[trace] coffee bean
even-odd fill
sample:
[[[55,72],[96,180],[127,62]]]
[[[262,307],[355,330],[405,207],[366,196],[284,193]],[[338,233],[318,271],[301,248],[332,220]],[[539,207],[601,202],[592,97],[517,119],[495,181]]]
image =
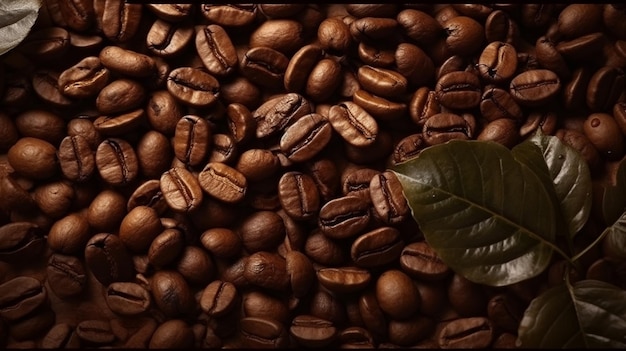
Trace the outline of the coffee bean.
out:
[[[203,4],[201,7],[201,12],[204,17],[209,20],[223,26],[233,26],[238,27],[247,25],[251,23],[256,19],[257,13],[257,5],[255,4],[245,5],[247,4],[229,5],[207,4]]]
[[[381,227],[361,235],[352,243],[351,250],[351,258],[357,266],[365,268],[381,266],[398,258],[401,252],[403,245],[403,241],[398,230],[392,227]]]
[[[237,54],[234,46],[227,32],[220,25],[212,24],[203,28],[196,33],[195,41],[196,49],[209,73],[219,76],[224,76],[229,74],[236,69],[238,62]]]
[[[93,122],[95,128],[101,135],[110,136],[118,136],[130,132],[140,126],[143,122],[145,118],[145,112],[142,108],[118,114],[101,116]]]
[[[69,97],[80,99],[95,96],[109,83],[110,75],[110,71],[104,66],[99,58],[94,56],[90,56],[83,59],[73,66],[62,72],[59,76],[58,84],[63,94]]]
[[[99,27],[108,39],[115,43],[121,43],[129,41],[135,34],[138,30],[142,14],[142,6],[139,4],[128,4],[119,0],[105,0],[98,8],[94,3],[94,9],[96,9],[96,19]]]
[[[20,138],[7,152],[8,160],[15,171],[29,178],[36,179],[45,179],[51,177],[56,174],[58,167],[58,163],[56,153],[56,148],[51,144],[41,139],[29,137]]]
[[[265,102],[254,111],[253,116],[256,121],[256,134],[257,138],[264,138],[272,136],[286,128],[300,118],[313,112],[312,107],[308,100],[301,95],[296,93],[290,93],[271,99]]]
[[[44,337],[41,342],[41,348],[51,349],[72,348],[80,348],[80,340],[78,336],[75,331],[75,328],[66,323],[58,323],[49,330]]]
[[[618,68],[605,66],[595,72],[590,79],[587,89],[587,95],[586,97],[587,105],[591,110],[596,112],[609,111],[617,101],[624,88],[626,80],[623,70]]]
[[[110,322],[103,320],[82,320],[76,327],[76,333],[81,340],[88,344],[97,345],[109,344],[115,341],[115,336],[112,332]]]
[[[137,157],[135,152],[131,145],[126,140],[118,138],[109,138],[101,142],[96,151],[95,158],[96,166],[101,177],[108,183],[115,186],[125,185],[133,181],[138,175],[139,170]]]
[[[452,113],[439,113],[428,118],[424,124],[422,133],[424,140],[427,145],[437,145],[454,139],[465,140],[471,139],[474,134],[474,129],[475,121],[471,120],[474,117],[462,116]]]
[[[157,212],[152,208],[145,206],[137,206],[130,211],[123,219],[119,228],[119,238],[124,245],[133,253],[146,253],[152,242],[164,229]]]
[[[516,76],[511,80],[509,89],[512,97],[521,105],[534,107],[546,104],[560,91],[561,85],[559,77],[552,71],[544,69],[537,69],[524,72]]]
[[[92,228],[97,231],[102,232],[118,230],[121,222],[127,213],[126,198],[121,194],[113,190],[104,190],[96,195],[91,202],[87,211],[87,220]]]
[[[153,23],[148,32],[146,38],[146,42],[148,50],[155,55],[165,58],[175,57],[182,53],[193,39],[194,31],[190,23],[177,21],[178,23],[171,22],[167,20],[159,18]],[[163,6],[168,4],[159,4]]]
[[[243,174],[235,169],[225,164],[217,162],[209,162],[198,175],[198,180],[201,187],[207,194],[219,200],[229,203],[236,203],[242,200],[246,193],[247,187],[247,180]]]
[[[45,288],[39,280],[28,276],[18,276],[0,285],[0,315],[4,320],[13,321],[23,318],[46,303],[48,296]]]
[[[493,330],[491,324],[487,318],[481,317],[471,317],[458,319],[448,322],[439,332],[437,336],[439,347],[444,348],[480,348],[489,346],[493,339]]]
[[[151,292],[156,306],[167,316],[171,318],[188,314],[193,310],[194,304],[194,299],[189,285],[180,273],[172,270],[158,270],[153,276],[150,283]]]
[[[180,67],[171,71],[167,78],[167,90],[179,101],[183,104],[191,107],[202,108],[206,108],[215,104],[219,95],[220,84],[218,80],[212,75],[197,68],[189,67]]]
[[[163,197],[171,209],[178,212],[189,212],[195,210],[201,203],[203,199],[203,194],[201,184],[198,178],[184,168],[180,167],[174,167],[162,174],[160,180],[160,187]]]
[[[291,335],[295,338],[298,343],[306,347],[323,347],[327,346],[334,341],[337,335],[337,330],[331,321],[326,320],[308,315],[299,315],[293,319],[289,330]]]
[[[260,251],[250,255],[245,264],[245,268],[243,273],[246,280],[253,284],[263,288],[282,291],[289,287],[289,277],[286,270],[286,263],[284,259],[277,254]]]
[[[216,280],[207,285],[202,292],[199,303],[202,310],[210,316],[215,317],[220,317],[230,312],[235,306],[239,299],[239,295],[236,288],[232,283]]]
[[[148,348],[189,348],[193,346],[193,333],[189,325],[184,320],[178,319],[171,319],[159,325],[154,331],[149,341]]]
[[[439,78],[436,85],[436,92],[438,101],[444,106],[451,109],[470,109],[479,105],[481,93],[481,85],[477,76],[469,72],[461,71],[454,71],[446,74]]]
[[[288,344],[288,335],[283,325],[270,319],[251,317],[246,317],[241,319],[240,323],[241,331],[241,336],[246,347],[254,348],[261,347],[265,348],[268,347],[277,348],[286,347]]]
[[[0,227],[0,260],[10,262],[30,259],[41,253],[45,246],[46,240],[42,228],[33,223],[27,222],[13,222],[5,224]]]
[[[356,196],[347,195],[329,201],[324,204],[320,210],[319,215],[319,225],[324,234],[332,238],[341,239],[351,237],[356,235],[366,228],[370,221],[369,203],[365,201],[361,198]]]
[[[303,162],[312,158],[327,146],[332,136],[332,127],[326,118],[319,114],[313,113],[302,117],[286,128],[283,135],[280,140],[280,147],[282,152],[293,162]]]
[[[96,106],[99,112],[104,115],[111,115],[130,111],[135,109],[142,105],[146,96],[145,89],[140,83],[134,80],[124,78],[122,79],[114,80],[100,90],[96,99]]]
[[[285,72],[289,63],[289,59],[281,52],[269,47],[263,46],[257,46],[248,50],[240,62],[239,69],[243,75],[253,83],[269,88],[279,88],[283,86]]]
[[[107,233],[100,233],[93,236],[87,243],[85,250],[85,260],[87,267],[101,284],[105,286],[118,281],[130,281],[134,275],[132,259],[128,250],[117,236]]]
[[[378,133],[378,125],[375,119],[368,113],[359,106],[352,102],[347,101],[331,107],[328,118],[330,123],[335,131],[340,134],[343,139],[348,143],[360,147],[367,146],[374,142]]]
[[[76,213],[72,213],[60,219],[53,224],[48,234],[48,246],[57,253],[72,255],[78,254],[84,250],[85,245],[91,236],[91,230],[87,218],[81,214]]]
[[[400,260],[400,265],[404,272],[416,278],[428,280],[437,280],[446,277],[451,271],[449,267],[440,259],[435,251],[425,242],[417,242],[406,245],[401,253]]]
[[[370,195],[372,199],[372,203],[375,211],[382,220],[388,224],[393,224],[401,222],[409,215],[410,209],[403,192],[403,188],[396,175],[390,171],[386,171],[373,177],[370,183]]]
[[[88,180],[92,175],[95,169],[95,156],[88,143],[84,137],[79,135],[75,136],[68,136],[63,139],[59,146],[57,153],[60,167],[63,174],[66,178],[72,181],[81,182]]]
[[[481,97],[481,101],[479,106],[482,115],[486,120],[491,121],[501,118],[507,118],[519,121],[523,120],[523,113],[521,109],[509,93],[508,91],[498,88],[492,88],[484,91]]]
[[[55,295],[62,299],[73,297],[83,292],[87,283],[87,277],[83,262],[76,257],[58,254],[52,254],[48,262],[46,271],[48,284]]]
[[[105,298],[107,304],[111,310],[115,313],[123,315],[136,315],[144,312],[151,306],[151,297],[149,292],[139,284],[131,282],[115,282],[107,286]]]

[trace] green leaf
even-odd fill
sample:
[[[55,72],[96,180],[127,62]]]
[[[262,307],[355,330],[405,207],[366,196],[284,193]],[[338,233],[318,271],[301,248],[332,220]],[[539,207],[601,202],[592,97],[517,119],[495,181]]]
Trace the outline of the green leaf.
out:
[[[36,21],[41,4],[41,0],[3,0],[0,3],[0,56],[14,48],[27,36]]]
[[[601,281],[591,280],[582,280],[571,286],[564,284],[551,288],[532,301],[525,312],[518,331],[518,341],[523,348],[626,348],[626,291],[610,284]]]
[[[620,162],[616,173],[616,177],[613,184],[610,183],[603,186],[602,203],[602,213],[606,224],[610,225],[618,219],[626,209],[626,159]]]
[[[551,199],[542,182],[532,170],[514,159],[509,149],[494,142],[453,140],[449,142],[424,149],[417,157],[394,167],[414,216],[427,241],[449,267],[473,282],[496,286],[508,285],[536,276],[546,269],[550,261],[555,235],[555,213]]]
[[[604,239],[608,241],[607,244],[610,249],[612,254],[617,256],[626,260],[626,213],[623,213],[613,225],[607,228],[608,232],[607,237]]]
[[[567,226],[567,231],[571,238],[582,228],[588,219],[592,207],[591,186],[591,175],[587,164],[577,151],[561,141],[555,136],[536,134],[513,148],[514,155],[523,150],[527,153],[532,143],[539,149],[543,158],[543,166],[534,161],[532,165],[528,164],[542,178],[547,168],[550,181],[553,185],[563,219]]]

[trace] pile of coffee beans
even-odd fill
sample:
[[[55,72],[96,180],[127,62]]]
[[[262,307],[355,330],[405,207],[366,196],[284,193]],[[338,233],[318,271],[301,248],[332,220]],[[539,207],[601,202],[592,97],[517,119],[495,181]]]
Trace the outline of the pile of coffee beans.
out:
[[[529,301],[561,281],[567,265],[557,257],[543,274],[527,281],[500,288],[478,285],[451,271],[424,240],[391,166],[417,156],[424,148],[454,139],[493,141],[512,147],[540,129],[582,152],[598,185],[609,182],[625,152],[626,118],[626,6],[619,4],[328,4],[153,4],[115,0],[44,0],[37,23],[23,43],[0,58],[0,348],[118,347],[129,348],[286,348],[438,348],[516,348],[518,326]],[[572,271],[570,279],[600,279],[625,287],[626,266],[600,245],[581,258],[582,270]],[[573,244],[581,248],[591,243],[606,226],[596,210]]]

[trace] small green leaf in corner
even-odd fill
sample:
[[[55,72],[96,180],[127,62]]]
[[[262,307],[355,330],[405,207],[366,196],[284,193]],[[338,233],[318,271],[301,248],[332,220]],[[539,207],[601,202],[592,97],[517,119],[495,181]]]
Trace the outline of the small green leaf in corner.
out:
[[[36,20],[41,6],[41,0],[2,0],[0,3],[0,56],[16,47],[28,35]]]

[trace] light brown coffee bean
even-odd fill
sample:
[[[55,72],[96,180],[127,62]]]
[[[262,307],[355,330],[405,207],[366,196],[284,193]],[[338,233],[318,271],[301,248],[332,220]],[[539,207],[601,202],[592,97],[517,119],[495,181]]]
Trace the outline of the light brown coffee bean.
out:
[[[209,195],[219,200],[229,203],[236,203],[242,200],[246,194],[247,186],[247,180],[243,174],[237,170],[225,164],[217,162],[209,162],[199,174],[198,179],[201,188]]]

